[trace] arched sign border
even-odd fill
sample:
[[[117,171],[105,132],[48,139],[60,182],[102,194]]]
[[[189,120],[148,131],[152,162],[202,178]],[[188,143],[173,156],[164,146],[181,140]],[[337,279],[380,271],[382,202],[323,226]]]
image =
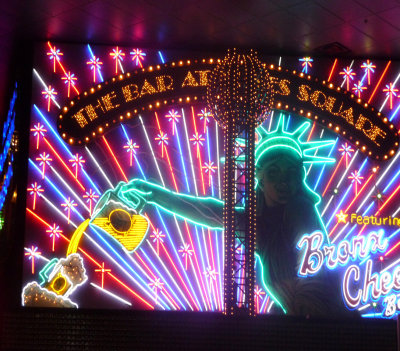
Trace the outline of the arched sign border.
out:
[[[124,120],[131,119],[143,112],[155,110],[170,105],[205,103],[208,75],[219,61],[214,59],[172,62],[162,65],[152,66],[117,76],[93,87],[71,100],[63,107],[58,119],[58,129],[62,137],[71,144],[80,144],[89,142]],[[386,160],[395,154],[399,146],[398,132],[392,123],[376,109],[347,91],[335,86],[331,83],[314,78],[301,72],[292,71],[271,65],[267,67],[274,91],[273,109],[290,111],[315,121],[325,127],[329,128],[349,141],[365,154],[377,160]]]

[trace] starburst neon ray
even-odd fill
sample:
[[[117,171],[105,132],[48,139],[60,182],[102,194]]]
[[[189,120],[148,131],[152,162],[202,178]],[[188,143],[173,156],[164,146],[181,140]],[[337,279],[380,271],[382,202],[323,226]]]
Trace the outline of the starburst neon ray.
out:
[[[64,77],[61,78],[67,86],[68,88],[68,95],[66,96],[70,97],[70,94],[71,86],[73,87],[75,86],[75,82],[77,79],[77,77],[75,77],[75,74],[71,74],[71,72],[67,72]]]
[[[90,68],[93,72],[93,82],[96,82],[96,72],[101,70],[101,65],[104,63],[100,61],[100,59],[95,56],[94,57],[90,59],[90,60],[86,62],[89,66],[90,64]]]
[[[133,268],[125,259],[126,255],[122,252],[120,252],[114,247],[110,245],[110,244],[100,232],[93,230],[95,234],[97,239],[103,244],[101,246],[89,236],[85,235],[88,239],[98,247],[102,253],[116,265],[126,276],[133,284],[133,285],[139,289],[152,301],[153,297],[146,283],[140,275]],[[164,302],[160,301],[163,309],[168,308]],[[109,273],[110,277],[114,277],[113,273]],[[97,264],[99,268],[102,265]],[[152,307],[151,303],[148,305]]]
[[[75,168],[75,178],[78,178],[78,171],[86,161],[83,158],[83,157],[78,154],[75,154],[72,159],[71,159],[68,161],[72,163],[73,168]]]
[[[165,156],[166,156],[170,172],[173,182],[174,186],[176,191],[179,192],[175,176],[172,166],[172,165],[166,145],[168,145],[166,134],[164,136],[161,129],[160,122],[158,116],[159,115],[155,112],[156,123],[157,123],[159,133],[158,137],[159,136],[163,137],[159,140],[162,141],[163,141],[163,145],[165,149]],[[163,156],[163,149],[162,151],[162,158]]]
[[[362,91],[366,89],[367,88],[363,86],[363,82],[362,81],[358,81],[358,83],[354,85],[352,89],[358,97],[359,99],[361,96]]]
[[[51,132],[51,136],[55,139],[53,140],[58,143],[57,145],[62,147],[67,153],[71,158],[74,157],[71,151],[67,146],[45,117],[38,107],[34,104],[35,110]],[[70,169],[65,163],[61,156],[57,152],[53,146],[45,136],[43,139],[48,147],[53,151],[57,158],[63,165],[67,171],[71,174],[75,181],[76,181],[83,191],[85,191],[85,188],[78,179],[74,177],[74,175]],[[82,167],[82,171],[87,180],[98,193],[100,192],[96,185],[88,175]],[[49,137],[50,139],[50,134]]]
[[[54,46],[55,47],[51,47],[49,44],[50,48],[50,52],[47,52],[47,56],[48,55],[50,60],[53,60],[53,71],[55,74],[56,70],[56,62],[60,62],[60,56],[64,55],[63,54],[61,51]]]
[[[96,269],[95,268],[95,272],[100,272],[101,274],[101,288],[104,288],[104,277],[105,273],[111,272],[111,269],[107,268],[104,267],[104,262],[102,262],[102,264],[100,268]]]
[[[189,244],[185,243],[184,243],[178,251],[182,253],[182,256],[185,260],[185,268],[187,271],[188,267],[188,259],[192,260],[191,259],[191,257],[193,253],[193,250],[191,249]]]
[[[37,258],[42,254],[40,253],[42,252],[38,251],[38,247],[34,246],[33,245],[30,249],[26,249],[25,256],[28,256],[28,258],[31,262],[31,271],[33,275],[35,272],[35,258]]]
[[[211,177],[213,173],[215,173],[217,166],[214,166],[214,162],[208,162],[210,163],[205,162],[203,167],[201,168],[205,169],[205,173],[208,174],[209,182],[209,186],[211,186]]]
[[[389,83],[383,90],[383,92],[386,92],[386,96],[390,97],[389,98],[390,108],[391,110],[393,107],[393,97],[397,97],[397,93],[399,90],[394,87],[393,83]]]
[[[54,96],[58,94],[51,86],[50,84],[45,90],[46,91],[42,91],[43,96],[44,95],[48,102],[47,107],[47,111],[50,111],[51,101],[55,101],[55,100]]]
[[[206,110],[208,109],[207,108],[203,108],[200,113],[197,114],[198,117],[200,117],[200,120],[203,121],[203,132],[206,133],[206,129],[207,125],[210,121],[210,117],[211,119],[213,116],[211,112]]]
[[[33,72],[40,82],[44,90],[42,93],[42,94],[46,94],[47,89],[48,91],[48,86],[43,80],[39,74],[34,68],[33,71]],[[51,99],[58,108],[60,108],[60,106],[56,100],[53,93]],[[34,106],[36,106],[35,104]]]
[[[172,122],[172,135],[175,135],[176,125],[179,121],[179,118],[181,118],[181,116],[178,112],[173,109],[172,109],[164,116],[169,119],[167,120],[170,122]]]
[[[66,211],[67,211],[68,223],[68,224],[70,223],[70,219],[71,209],[72,208],[77,206],[77,202],[76,204],[73,199],[72,201],[70,197],[69,196],[65,203],[62,203],[61,206],[66,208],[63,210]]]
[[[118,46],[117,47],[113,49],[111,53],[109,54],[115,61],[115,74],[118,74],[118,66],[121,66],[122,73],[124,73],[123,70],[121,62],[123,61],[125,54]]]
[[[162,155],[163,158],[164,156],[164,150],[166,150],[166,145],[168,145],[168,141],[169,139],[166,133],[160,131],[154,139],[154,140],[158,141],[158,145],[161,145]]]
[[[35,182],[31,185],[31,187],[26,189],[29,191],[30,191],[30,195],[33,195],[33,205],[32,209],[35,210],[36,204],[36,199],[38,195],[40,198],[40,193],[44,192],[44,189],[40,186],[42,185],[38,185],[37,182]]]
[[[157,255],[159,255],[159,245],[164,242],[163,239],[165,236],[166,235],[162,233],[162,231],[157,228],[156,228],[150,236],[150,238],[153,238],[153,242],[157,243],[156,244],[157,250]]]
[[[375,71],[376,65],[374,65],[369,59],[361,65],[361,69],[362,67],[364,69],[367,76],[368,85],[370,85],[370,79],[371,73],[374,73]]]
[[[45,153],[40,154],[40,156],[35,159],[38,161],[40,161],[39,166],[42,166],[42,179],[44,179],[45,175],[46,165],[50,165],[50,162],[54,160],[50,157],[50,155],[44,152]]]
[[[111,273],[109,273],[110,277],[116,281],[120,286],[124,288],[136,298],[140,301],[147,306],[147,308],[153,309],[153,306],[145,299],[140,295],[130,288],[123,282]],[[117,264],[118,264],[106,251],[89,236],[85,232],[85,237],[91,241],[99,250],[101,252]],[[102,266],[92,257],[85,251],[81,248],[78,248],[80,252],[98,267]],[[29,209],[27,209],[28,214],[29,213],[47,227],[51,227],[44,219],[40,217]],[[60,236],[67,242],[70,240],[61,233],[60,232]],[[122,267],[118,267],[128,274],[129,278],[133,280],[137,284],[136,280],[134,280]],[[142,288],[142,285],[138,285],[139,288]],[[151,298],[152,298],[150,294],[147,295]],[[105,243],[106,245],[110,245],[106,242]],[[95,230],[94,232],[99,235]],[[148,291],[143,291],[146,293]]]
[[[170,255],[163,242],[161,242],[161,245],[164,250],[164,252],[167,256],[169,260],[176,272],[178,277],[180,280],[185,290],[189,293],[189,297],[190,297],[195,306],[197,306],[197,304],[194,300],[192,295],[189,290],[187,284],[184,280],[176,265],[173,262]],[[167,234],[167,238],[170,239],[170,235],[165,221],[159,210],[157,209],[158,218],[159,218],[162,224],[164,229]],[[172,245],[174,253],[175,253],[175,257],[178,257],[178,254],[176,250],[174,245]],[[166,269],[167,273],[170,277],[172,280],[172,277],[169,273],[169,269]],[[175,279],[173,279],[173,282],[178,289],[178,285],[176,283]],[[150,223],[154,231],[155,229],[153,225],[150,220]],[[186,273],[183,269],[182,273],[186,276]],[[187,301],[185,295],[182,295],[185,300]],[[178,261],[180,263],[181,263],[179,259]],[[164,268],[166,267],[162,264]],[[148,218],[147,215],[146,218]],[[153,247],[152,250],[154,250]],[[179,291],[181,291],[180,288]]]
[[[339,73],[339,74],[344,76],[344,80],[346,84],[347,90],[349,90],[349,86],[350,80],[353,80],[355,75],[355,72],[349,67],[345,67],[342,72]]]
[[[344,154],[346,163],[346,169],[348,166],[348,162],[349,158],[351,158],[355,150],[350,146],[352,145],[348,145],[346,141],[345,143],[341,145],[341,148],[337,149],[342,153],[342,157]]]
[[[359,194],[357,189],[358,184],[361,184],[361,180],[365,178],[359,174],[359,171],[355,170],[357,171],[352,172],[348,179],[352,179],[352,183],[356,184],[355,185],[355,195]]]
[[[90,215],[92,215],[93,203],[97,201],[96,199],[99,198],[99,194],[98,196],[92,189],[89,189],[89,192],[86,192],[84,196],[83,194],[83,198],[87,199],[86,202],[89,203],[89,211]]]
[[[130,165],[132,168],[132,163],[133,155],[136,155],[136,149],[140,148],[139,147],[135,142],[134,144],[131,138],[123,147],[123,148],[128,150],[126,151],[130,153]]]
[[[301,62],[302,62],[302,68],[303,66],[302,72],[307,74],[308,73],[308,69],[310,66],[310,68],[312,67],[312,63],[314,60],[310,57],[305,57],[298,60]]]
[[[138,167],[143,179],[146,179],[145,173],[144,173],[140,163],[137,156],[136,157],[136,152],[134,152],[132,153],[135,160],[136,164]],[[124,124],[121,124],[121,128],[127,141],[127,143],[129,143],[131,139],[129,138],[125,128],[123,125]]]
[[[156,261],[151,260],[148,254],[141,249],[141,253],[146,260],[147,264],[149,264],[152,268],[155,273],[154,273],[153,277],[157,277],[163,281],[164,287],[164,294],[167,298],[171,305],[174,310],[180,310],[183,305],[181,299],[177,295],[177,293],[172,287],[166,276],[167,274],[171,278],[170,272],[163,267],[163,263],[159,256],[156,254],[155,250],[152,245],[148,245],[155,255]],[[172,277],[171,282],[176,284],[175,280]],[[156,262],[160,263],[162,266],[156,266]],[[165,269],[162,274],[161,269]],[[177,290],[180,291],[179,287]]]
[[[144,59],[146,55],[147,54],[143,52],[143,50],[136,48],[138,49],[133,49],[130,53],[132,56],[132,62],[133,60],[136,64],[136,66],[141,66],[139,67],[143,68],[142,62]]]
[[[158,172],[159,177],[163,185],[164,187],[165,185],[165,183],[162,175],[156,158],[154,152],[151,141],[150,140],[145,126],[143,122],[143,120],[140,115],[139,118],[139,119],[141,123],[149,148],[152,155],[152,158],[155,164],[156,168]]]
[[[39,147],[40,136],[41,137],[43,137],[47,131],[44,127],[44,124],[43,126],[40,122],[35,125],[34,126],[34,127],[29,130],[32,131],[34,136],[36,136],[36,149],[40,148]]]
[[[60,227],[54,223],[53,226],[49,227],[50,228],[46,230],[47,234],[48,232],[51,239],[52,237],[52,250],[54,253],[55,249],[55,244],[56,238],[58,238],[60,237],[60,233],[62,233],[62,230],[58,228]]]

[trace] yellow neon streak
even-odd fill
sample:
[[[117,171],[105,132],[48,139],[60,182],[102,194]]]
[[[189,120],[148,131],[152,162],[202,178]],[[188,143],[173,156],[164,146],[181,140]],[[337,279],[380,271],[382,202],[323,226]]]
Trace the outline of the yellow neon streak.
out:
[[[90,219],[86,219],[85,221],[81,223],[75,231],[71,238],[67,251],[67,256],[73,253],[77,253],[79,243],[82,236],[84,232],[89,224]]]

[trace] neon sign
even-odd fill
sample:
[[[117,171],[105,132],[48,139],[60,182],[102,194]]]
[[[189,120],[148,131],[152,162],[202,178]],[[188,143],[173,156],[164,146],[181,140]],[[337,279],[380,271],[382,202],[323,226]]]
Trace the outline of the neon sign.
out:
[[[170,103],[203,103],[209,73],[213,68],[214,60],[195,62],[188,61],[154,66],[132,73],[122,74],[94,87],[72,100],[63,109],[59,117],[58,128],[63,138],[72,144],[86,142],[102,134],[115,124],[131,118],[144,111],[156,110]],[[275,93],[273,106],[277,109],[292,111],[326,126],[353,143],[366,155],[379,159],[387,159],[393,156],[399,145],[397,131],[387,118],[359,98],[338,87],[312,78],[302,73],[293,72],[271,65],[269,69]]]
[[[167,51],[146,50],[138,62],[111,56],[114,47],[56,44],[62,54],[50,60],[46,53],[54,44],[46,43],[38,47],[33,74],[33,96],[28,173],[23,287],[37,282],[27,300],[27,306],[46,289],[46,295],[54,295],[58,307],[103,308],[178,311],[222,311],[224,296],[224,234],[221,230],[220,214],[208,210],[212,207],[222,207],[223,175],[222,131],[216,123],[203,99],[208,73],[215,66],[209,60],[178,61],[188,53],[173,56]],[[263,144],[273,155],[275,148],[286,147],[290,154],[301,156],[302,195],[312,198],[311,209],[323,238],[302,235],[313,231],[303,231],[292,240],[278,240],[276,252],[281,253],[288,247],[294,256],[285,253],[285,261],[294,260],[294,276],[306,284],[328,273],[341,278],[332,285],[339,299],[338,310],[356,309],[355,313],[367,317],[390,317],[399,313],[397,294],[400,239],[399,225],[400,155],[389,153],[397,147],[396,129],[400,108],[397,98],[391,102],[383,89],[396,79],[394,72],[400,65],[374,60],[373,70],[362,68],[367,60],[356,60],[351,68],[355,82],[363,82],[357,93],[349,80],[349,91],[345,92],[347,82],[341,73],[349,64],[343,60],[313,58],[312,65],[282,56],[281,65],[289,70],[268,67],[275,93],[273,112],[256,135],[255,146]],[[264,256],[258,250],[254,296],[256,313],[296,314],[276,282],[264,278],[273,273]],[[56,262],[72,254],[79,254],[86,270],[87,282],[66,297],[55,292],[68,291],[68,280],[56,273],[50,277]],[[300,202],[295,200],[282,226],[293,226],[305,221],[306,206],[294,206]],[[204,214],[194,217],[175,210],[171,197],[187,201],[181,210],[191,212],[188,203],[201,206]],[[151,191],[165,193],[163,201],[151,200],[141,183],[154,186]],[[57,93],[48,112],[48,99],[40,92],[51,85]],[[94,55],[103,64],[95,71],[86,64]],[[257,147],[255,155],[262,167],[265,147]],[[73,72],[75,78],[69,89],[65,79],[67,72]],[[280,57],[267,57],[262,61],[278,63]],[[239,243],[235,254],[245,259]],[[133,49],[118,47],[118,51],[127,54]],[[303,240],[301,250],[295,248],[299,237]],[[66,105],[67,111],[57,107],[56,102]],[[301,71],[306,68],[318,81]],[[298,274],[299,261],[305,275]],[[368,104],[358,101],[358,93]],[[238,137],[238,152],[242,144]],[[103,208],[108,193],[110,197]]]

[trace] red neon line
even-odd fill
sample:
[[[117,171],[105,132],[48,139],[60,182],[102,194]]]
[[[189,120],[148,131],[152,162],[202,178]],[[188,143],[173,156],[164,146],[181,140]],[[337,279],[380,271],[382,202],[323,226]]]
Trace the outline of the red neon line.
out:
[[[172,166],[168,152],[168,151],[164,144],[163,145],[165,152],[169,166],[173,181],[176,192],[179,192],[176,181]],[[155,114],[155,115],[158,127],[159,133],[161,134],[160,122],[159,121],[158,116],[156,111]]]
[[[343,154],[335,169],[330,179],[327,184],[325,189],[322,195],[323,198],[325,194],[330,185],[330,184],[338,169],[344,157],[344,156]]]
[[[153,278],[154,281],[157,277],[153,272],[150,267],[149,267],[139,255],[137,252],[135,252],[136,256],[147,270],[152,276]],[[174,306],[175,304],[177,306],[176,302],[169,296],[165,295],[166,298],[168,302]],[[163,288],[163,290],[166,290],[166,288]],[[177,308],[179,309],[179,305]]]
[[[400,184],[395,190],[386,200],[378,210],[375,214],[375,216],[381,212],[381,211],[393,197],[400,189]]]
[[[58,154],[50,143],[45,136],[43,139],[47,144],[53,152],[57,157],[59,160],[64,166],[66,168],[73,178],[78,184],[82,189],[84,192],[85,190],[85,188],[75,176],[62,159],[60,155]]]
[[[139,295],[136,293],[130,288],[116,277],[111,273],[108,272],[109,275],[120,284],[126,288],[129,291],[136,297],[145,304],[151,309],[154,309],[154,306],[152,305],[147,301]]]
[[[26,208],[26,210],[39,220],[45,225],[48,227],[50,227],[50,223],[49,225],[45,220],[38,216],[38,215],[28,208]]]
[[[212,243],[211,238],[211,232],[209,228],[208,229],[208,233],[209,243],[211,251],[211,255],[213,267],[214,270],[216,267],[214,257],[214,252]],[[220,294],[216,292],[218,305],[220,310],[222,310],[222,304],[220,298]],[[218,287],[219,283],[219,279],[216,279],[216,288]],[[221,272],[218,273],[221,274]],[[217,288],[216,290],[218,290]]]
[[[103,134],[103,140],[107,147],[114,160],[122,175],[126,182],[128,182],[128,180],[118,161],[115,156],[110,146],[104,136]]]
[[[170,256],[164,244],[161,242],[162,247],[163,247],[166,254],[171,263],[175,269],[175,270],[179,277],[185,289],[186,290],[195,306],[196,306],[197,310],[199,310],[199,308],[194,299],[185,282],[183,279],[183,278],[178,270],[178,269],[173,261]]]
[[[61,64],[60,60],[56,60],[63,71],[66,76],[66,71],[62,64]],[[72,86],[75,90],[78,95],[79,95],[79,91],[75,86],[75,85],[71,83]],[[47,43],[50,49],[54,51],[54,49],[51,45],[49,41]]]
[[[315,128],[316,122],[313,122],[313,125],[311,130],[308,136],[307,141],[308,142],[311,138],[313,132]]]
[[[353,199],[352,201],[346,209],[345,212],[346,214],[347,212],[352,205],[362,192],[366,186],[372,178],[374,174],[371,174],[360,190],[357,194]]]
[[[363,191],[364,190],[366,186],[372,178],[373,176],[373,174],[372,173],[366,182],[365,182],[360,190],[357,194],[353,199],[346,209],[345,209],[344,213],[347,213],[350,208]],[[330,232],[328,236],[330,237],[332,235],[339,223],[336,223],[336,224]],[[335,239],[336,241],[336,238]]]
[[[268,295],[267,300],[266,304],[265,302],[263,313],[266,313],[268,305],[268,303],[270,298]]]
[[[203,301],[205,296],[206,300],[207,301],[205,301],[209,310],[211,310],[210,301],[209,303],[208,295],[205,290],[204,283],[201,273],[199,264],[196,253],[195,247],[193,244],[193,243],[189,228],[186,219],[185,221],[185,225],[187,233],[189,237],[190,242],[193,249],[194,256],[197,268],[198,273],[198,277],[200,281],[202,290],[203,290]]]
[[[335,58],[332,68],[327,81],[329,82],[331,78],[337,63],[337,58]]]
[[[205,194],[205,188],[203,172],[202,163],[201,154],[199,151],[198,155],[199,165],[199,169],[201,177],[203,193],[204,196]],[[197,132],[197,128],[195,116],[194,110],[193,106],[191,106],[193,121],[196,135],[198,135]],[[198,148],[199,148],[198,144],[197,147]]]
[[[389,66],[391,62],[392,61],[389,61],[382,74],[377,84],[368,101],[368,105],[370,103],[382,80],[387,71]]]
[[[167,291],[165,287],[164,286],[161,290],[167,298],[168,299],[171,301],[172,301],[172,305],[178,310],[182,309],[181,308],[177,303],[172,297],[168,291]]]
[[[113,275],[111,273],[107,273],[111,276],[118,282],[127,289],[136,297],[147,305],[152,309],[154,309],[154,307],[140,296]],[[92,257],[85,251],[81,248],[78,248],[82,253],[96,265],[101,269],[101,265]],[[32,211],[28,208],[27,207],[27,211],[30,213],[47,226],[50,226],[47,222]],[[68,242],[70,242],[70,240],[65,236],[61,233],[59,233],[62,238]]]
[[[384,256],[385,256],[389,255],[392,251],[400,245],[400,241],[394,245],[389,251],[385,252]]]
[[[167,251],[163,243],[161,243],[170,261],[173,265],[179,276],[185,288],[189,294],[189,295],[192,299],[192,301],[195,305],[198,310],[200,309],[189,290],[188,290],[187,286],[183,280],[183,279],[178,271],[178,270],[170,256]],[[148,220],[153,230],[155,229],[154,225],[153,225],[148,216],[145,212],[144,215],[147,220]]]

